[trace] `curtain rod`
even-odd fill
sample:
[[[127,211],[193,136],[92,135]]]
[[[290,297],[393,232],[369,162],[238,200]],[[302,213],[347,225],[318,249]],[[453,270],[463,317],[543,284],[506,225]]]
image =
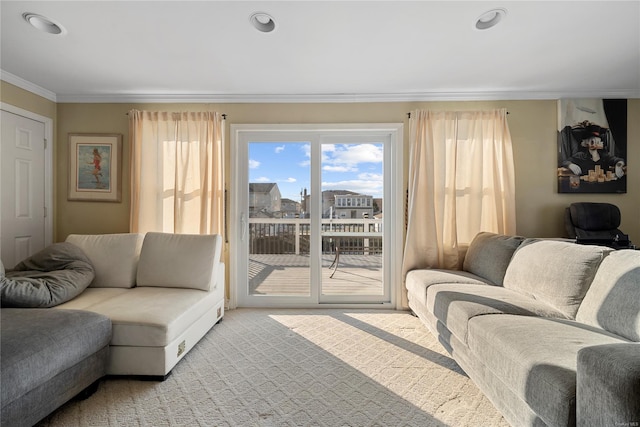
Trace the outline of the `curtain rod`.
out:
[[[227,116],[227,115],[228,114],[225,113],[221,114],[221,115],[224,121],[225,119],[226,121]],[[124,114],[127,116],[130,114],[127,112]]]
[[[411,112],[408,112],[407,114],[408,118],[411,118]],[[508,111],[506,113],[507,115],[510,114]]]

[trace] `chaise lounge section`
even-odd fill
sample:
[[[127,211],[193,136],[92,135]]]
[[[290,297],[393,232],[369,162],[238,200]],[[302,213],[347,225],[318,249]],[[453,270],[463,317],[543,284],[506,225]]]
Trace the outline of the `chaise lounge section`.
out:
[[[25,269],[2,273],[1,352],[2,425],[31,426],[84,390],[90,391],[104,375],[121,375],[164,380],[175,366],[224,315],[224,265],[221,261],[221,236],[159,233],[128,234],[70,235],[65,242],[54,244],[23,262]]]
[[[142,234],[70,235],[66,240],[82,249],[90,260],[95,270],[95,279],[84,292],[74,299],[54,308],[84,310],[104,315],[112,320],[113,332],[107,369],[107,375],[130,375],[164,379],[179,361],[224,316],[224,264],[220,262],[222,241],[221,235],[191,235],[149,232]]]

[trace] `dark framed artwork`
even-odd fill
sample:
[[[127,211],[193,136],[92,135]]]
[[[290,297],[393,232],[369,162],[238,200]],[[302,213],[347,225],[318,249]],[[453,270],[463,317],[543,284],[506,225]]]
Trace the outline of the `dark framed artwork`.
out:
[[[557,168],[559,193],[627,193],[627,99],[560,99],[558,103],[558,163]]]
[[[68,200],[85,201],[121,202],[121,196],[122,134],[69,134],[69,183]]]

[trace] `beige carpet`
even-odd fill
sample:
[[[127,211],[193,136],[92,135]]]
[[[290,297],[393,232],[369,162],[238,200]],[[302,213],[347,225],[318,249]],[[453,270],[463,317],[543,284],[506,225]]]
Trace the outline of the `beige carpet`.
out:
[[[414,426],[507,426],[506,421],[443,349],[418,319],[405,312],[389,311],[320,309],[308,310],[239,309],[229,312],[174,369],[172,375],[165,382],[151,382],[114,378],[102,380],[98,391],[87,400],[70,402],[38,425],[43,426]]]

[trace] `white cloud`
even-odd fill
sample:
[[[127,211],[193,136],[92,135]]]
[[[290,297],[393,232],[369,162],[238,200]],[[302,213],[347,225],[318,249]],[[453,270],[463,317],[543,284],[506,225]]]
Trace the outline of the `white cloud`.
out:
[[[356,172],[358,168],[346,166],[332,166],[328,165],[321,168],[325,171],[330,172]]]
[[[372,173],[362,173],[357,175],[360,180],[377,181],[379,181],[381,184],[383,180],[383,176],[382,174]]]
[[[283,146],[277,146],[275,149],[275,153],[279,153],[285,150],[285,145],[281,145]]]
[[[335,152],[336,150],[336,145],[334,144],[322,144],[321,147],[321,151],[324,152]]]
[[[255,160],[249,159],[249,168],[252,169],[257,169],[260,165],[261,164],[260,162]]]
[[[271,180],[269,178],[265,177],[260,177],[256,179],[255,178],[254,182],[271,182]]]
[[[297,179],[292,177],[290,177],[284,180],[280,180],[280,182],[284,182],[291,183],[297,182]]]
[[[383,150],[381,144],[333,144],[329,145],[323,145],[323,163],[328,165],[323,167],[326,171],[328,167],[343,167],[350,171],[356,171],[360,163],[382,163],[383,159]]]

